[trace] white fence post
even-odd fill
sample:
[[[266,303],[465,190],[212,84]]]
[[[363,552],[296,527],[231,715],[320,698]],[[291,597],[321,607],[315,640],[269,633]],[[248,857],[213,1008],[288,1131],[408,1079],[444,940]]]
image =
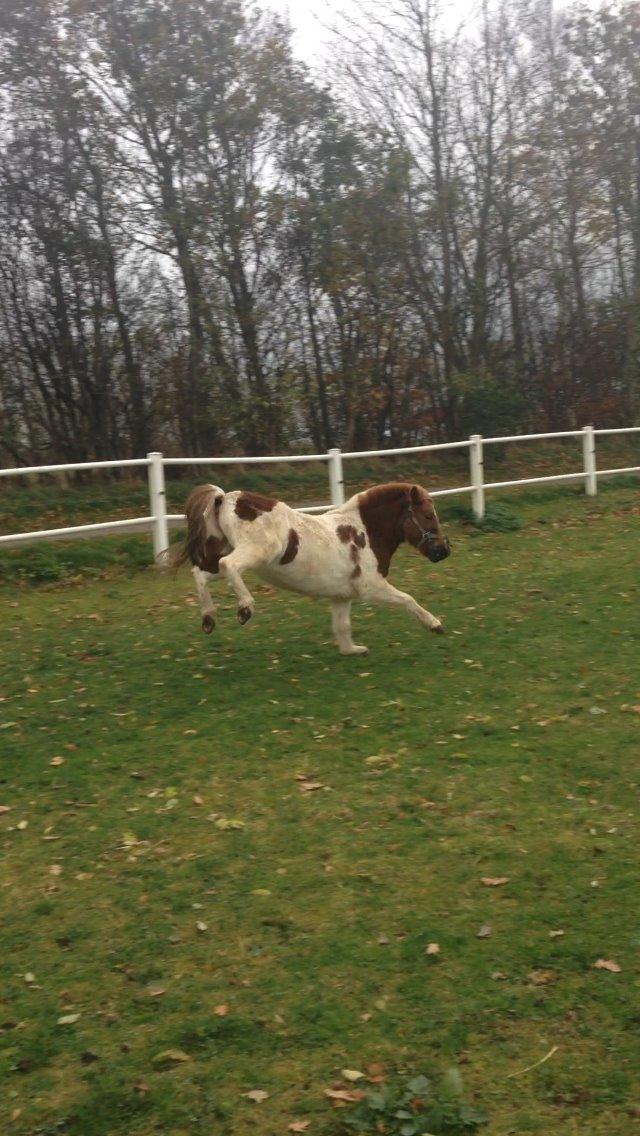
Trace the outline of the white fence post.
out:
[[[485,498],[483,464],[483,440],[481,435],[476,434],[470,436],[470,477],[472,488],[472,507],[475,518],[479,520],[484,517],[485,509]]]
[[[329,459],[329,478],[331,501],[333,507],[343,505],[345,500],[344,489],[344,481],[341,449],[337,448],[333,448],[328,451]]]
[[[146,455],[149,461],[148,470],[149,491],[151,512],[153,519],[152,531],[154,559],[169,546],[163,456],[161,452],[151,452]]]
[[[595,440],[595,433],[593,425],[583,427],[582,433],[583,457],[585,479],[585,491],[588,496],[595,496],[597,493],[597,480]]]

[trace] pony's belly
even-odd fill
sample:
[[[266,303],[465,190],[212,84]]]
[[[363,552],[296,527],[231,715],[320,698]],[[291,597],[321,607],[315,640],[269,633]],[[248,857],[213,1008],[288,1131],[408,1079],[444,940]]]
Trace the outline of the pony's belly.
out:
[[[275,564],[258,568],[257,573],[262,579],[276,587],[292,591],[300,594],[325,598],[350,598],[354,593],[349,571],[341,570],[330,572],[313,564],[303,563],[297,565],[293,563],[283,566]]]

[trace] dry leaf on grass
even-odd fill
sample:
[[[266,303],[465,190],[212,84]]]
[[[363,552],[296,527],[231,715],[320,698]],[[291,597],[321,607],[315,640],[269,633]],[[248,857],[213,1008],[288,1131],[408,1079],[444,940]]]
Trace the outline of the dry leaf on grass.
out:
[[[484,886],[491,887],[496,887],[501,886],[509,882],[509,877],[482,877],[481,882]]]
[[[427,945],[425,950],[425,954],[429,956],[437,956],[440,952],[440,947],[438,943],[433,942]]]
[[[295,1133],[302,1133],[306,1132],[310,1125],[310,1120],[296,1120],[288,1125],[288,1131]]]
[[[599,958],[593,965],[594,969],[605,970],[614,973],[621,973],[621,968],[615,961]]]
[[[255,1103],[263,1103],[269,1097],[269,1093],[263,1090],[257,1089],[241,1094]]]
[[[476,937],[480,939],[486,939],[490,938],[492,933],[492,927],[488,924],[483,924],[476,933]]]
[[[229,1011],[229,1006],[226,1004],[221,1004],[214,1007],[214,1015],[222,1017],[227,1015]]]
[[[341,1076],[346,1080],[350,1082],[354,1082],[361,1079],[365,1076],[361,1071],[352,1069],[341,1069]]]
[[[175,1065],[191,1061],[191,1057],[186,1053],[179,1049],[169,1049],[156,1054],[152,1059],[152,1064],[157,1067]]]
[[[542,969],[535,969],[528,973],[529,980],[536,986],[542,986],[551,984],[557,980],[557,976],[554,971]]]
[[[362,1099],[364,1094],[361,1090],[353,1089],[325,1089],[324,1093],[332,1102],[343,1103],[354,1103]]]

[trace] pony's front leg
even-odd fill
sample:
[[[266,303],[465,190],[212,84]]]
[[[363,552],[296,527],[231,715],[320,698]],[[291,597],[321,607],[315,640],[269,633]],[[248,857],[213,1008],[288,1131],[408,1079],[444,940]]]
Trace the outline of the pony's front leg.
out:
[[[200,607],[202,619],[201,627],[204,632],[208,634],[212,632],[215,626],[216,609],[211,597],[207,584],[212,577],[211,573],[202,570],[196,566],[193,566],[192,571],[197,591]]]
[[[396,588],[382,577],[362,588],[361,596],[366,601],[379,602],[402,607],[416,618],[424,627],[437,634],[444,634],[444,629],[440,620],[427,610],[421,607],[411,595]]]
[[[368,653],[368,647],[354,644],[352,640],[351,623],[350,617],[351,601],[334,600],[331,608],[332,628],[340,653],[344,655],[360,655]]]
[[[238,618],[240,623],[244,624],[251,618],[255,605],[254,598],[244,582],[241,574],[246,570],[259,567],[272,557],[265,555],[264,551],[247,547],[238,547],[228,555],[221,558],[219,562],[219,570],[221,575],[225,576],[236,596],[238,603]]]

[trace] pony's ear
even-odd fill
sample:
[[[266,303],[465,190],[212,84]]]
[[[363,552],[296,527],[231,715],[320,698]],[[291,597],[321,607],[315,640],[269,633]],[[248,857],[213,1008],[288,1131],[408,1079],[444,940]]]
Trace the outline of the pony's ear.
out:
[[[423,492],[420,486],[414,484],[411,486],[410,493],[410,499],[412,506],[417,507],[420,505],[422,498],[422,494]]]

